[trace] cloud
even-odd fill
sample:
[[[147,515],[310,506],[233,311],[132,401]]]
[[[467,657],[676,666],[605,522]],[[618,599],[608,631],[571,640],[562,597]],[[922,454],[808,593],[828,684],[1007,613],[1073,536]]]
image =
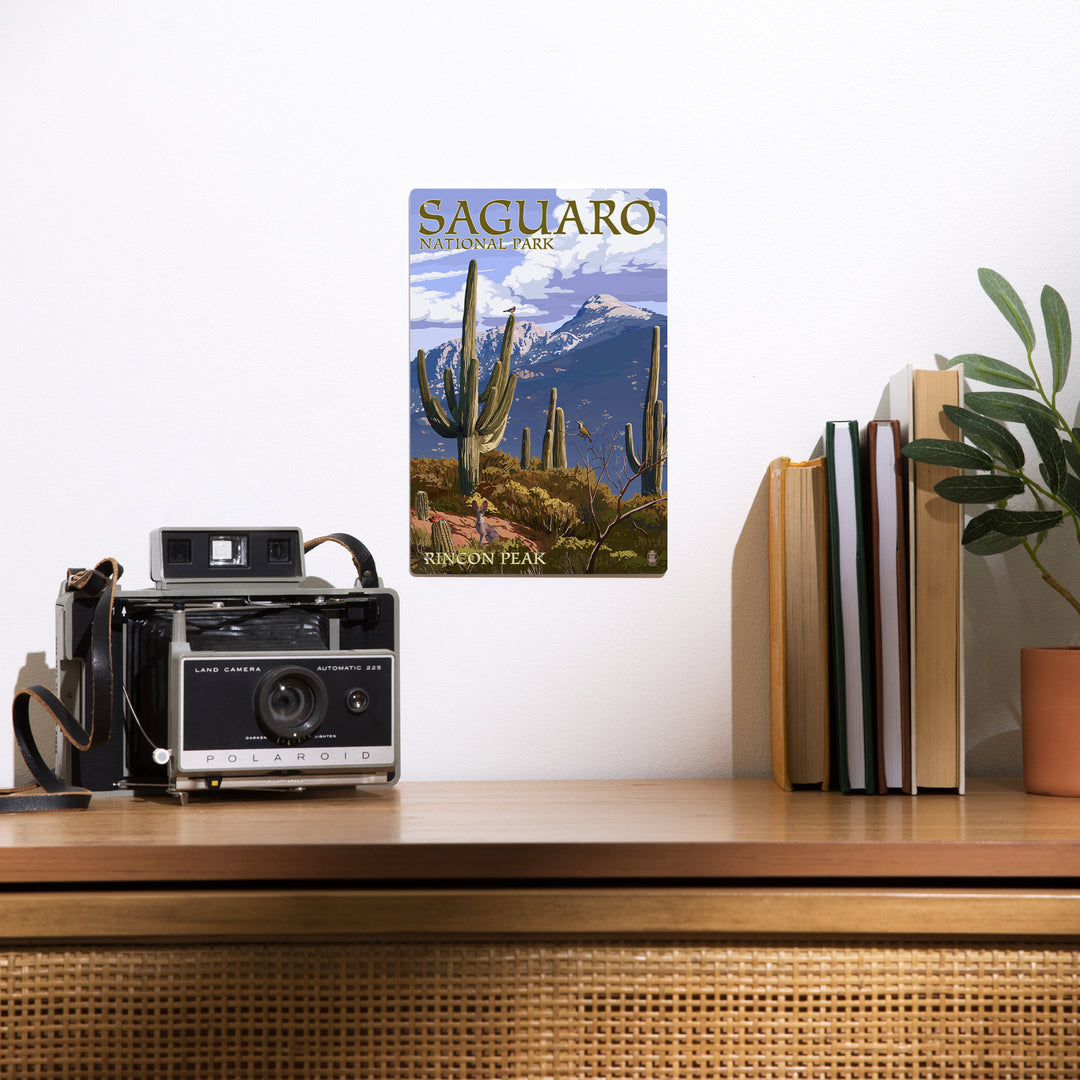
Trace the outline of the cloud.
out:
[[[503,285],[514,295],[527,300],[542,300],[552,293],[570,293],[579,291],[563,284],[582,274],[601,273],[614,274],[666,269],[666,219],[659,212],[652,228],[637,235],[622,229],[616,234],[605,230],[597,234],[571,231],[553,238],[552,249],[532,251],[504,278]],[[603,190],[599,189],[576,190],[560,189],[556,192],[561,201],[551,215],[553,221],[560,220],[568,201],[575,200],[579,207],[590,200],[608,200],[616,204],[610,218],[619,227],[625,213],[627,225],[640,230],[647,224],[648,215],[645,207],[628,205],[646,199],[645,189]]]
[[[465,284],[463,279],[459,288],[452,292],[444,292],[413,284],[410,289],[410,317],[413,324],[460,325],[463,317]],[[506,287],[479,273],[477,283],[477,317],[479,323],[488,318],[505,323],[506,309],[515,305],[515,299]],[[541,315],[542,311],[533,305],[517,300],[517,319]],[[464,279],[465,271],[457,275],[431,275],[437,277],[457,276]],[[424,281],[429,275],[418,275],[413,281]]]

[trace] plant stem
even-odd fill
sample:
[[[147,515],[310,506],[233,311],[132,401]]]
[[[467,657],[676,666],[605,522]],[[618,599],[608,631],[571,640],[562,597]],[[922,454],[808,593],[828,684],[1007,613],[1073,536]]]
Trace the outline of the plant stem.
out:
[[[1033,347],[1027,348],[1027,362],[1035,382],[1037,391],[1047,405],[1054,409],[1053,402],[1047,396],[1044,389],[1040,375],[1033,360]]]
[[[1079,615],[1080,613],[1080,603],[1069,590],[1054,578],[1041,562],[1036,553],[1038,544],[1033,548],[1025,538],[1022,543],[1031,560],[1040,573],[1044,581],[1068,602]]]
[[[1044,581],[1060,594],[1074,609],[1080,615],[1080,602],[1063,586],[1049,573],[1044,571],[1042,575]]]

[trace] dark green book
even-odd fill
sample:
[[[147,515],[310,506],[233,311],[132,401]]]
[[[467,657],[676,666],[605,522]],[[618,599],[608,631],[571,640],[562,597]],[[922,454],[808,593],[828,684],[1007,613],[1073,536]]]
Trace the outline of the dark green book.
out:
[[[866,545],[862,458],[858,422],[839,421],[826,424],[825,443],[830,557],[829,614],[831,658],[830,717],[837,760],[835,772],[842,792],[861,791],[875,795],[879,790],[874,682],[873,632],[869,588],[869,553]]]

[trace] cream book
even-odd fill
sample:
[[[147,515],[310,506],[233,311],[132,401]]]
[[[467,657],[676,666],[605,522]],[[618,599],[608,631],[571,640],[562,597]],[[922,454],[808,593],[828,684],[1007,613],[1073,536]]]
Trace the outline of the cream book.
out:
[[[943,500],[932,488],[944,477],[958,474],[956,469],[908,461],[910,656],[913,790],[934,789],[964,792],[964,706],[962,505]],[[912,369],[909,365],[895,376],[889,387],[889,414],[900,421],[902,442],[923,438],[961,439],[958,429],[943,415],[943,404],[962,405],[962,367],[945,370]]]

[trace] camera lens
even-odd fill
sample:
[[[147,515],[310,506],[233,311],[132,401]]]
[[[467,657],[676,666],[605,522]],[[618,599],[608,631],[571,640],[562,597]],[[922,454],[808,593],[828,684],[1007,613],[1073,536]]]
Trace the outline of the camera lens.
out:
[[[324,683],[311,670],[298,666],[285,666],[271,671],[260,681],[255,692],[254,705],[257,723],[264,733],[276,742],[290,744],[300,743],[311,737],[321,726],[327,712],[327,693]]]

